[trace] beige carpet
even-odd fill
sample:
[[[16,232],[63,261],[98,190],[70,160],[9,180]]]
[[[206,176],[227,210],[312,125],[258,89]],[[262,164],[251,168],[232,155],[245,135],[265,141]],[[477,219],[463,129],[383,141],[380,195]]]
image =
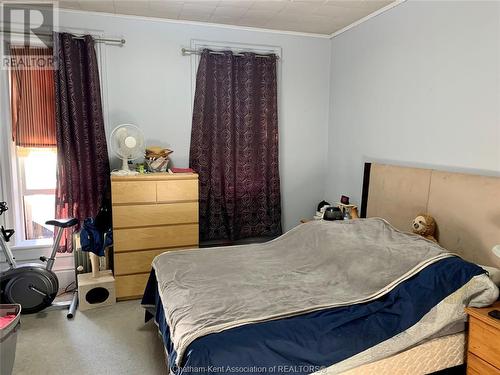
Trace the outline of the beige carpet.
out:
[[[87,374],[137,374],[154,375],[167,373],[161,341],[157,333],[156,325],[152,322],[144,323],[144,312],[138,300],[117,303],[112,306],[77,313],[73,320],[66,320],[66,310],[54,310],[33,315],[22,315],[21,326],[18,337],[13,375],[58,374],[72,375]]]

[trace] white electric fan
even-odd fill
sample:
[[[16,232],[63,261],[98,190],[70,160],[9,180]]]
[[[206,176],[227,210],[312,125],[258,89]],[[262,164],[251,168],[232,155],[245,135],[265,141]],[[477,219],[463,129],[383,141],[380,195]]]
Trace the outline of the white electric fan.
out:
[[[134,160],[144,155],[144,138],[142,132],[137,126],[130,124],[121,124],[113,130],[110,136],[110,141],[111,149],[117,157],[118,156],[122,161],[122,166],[120,170],[111,172],[115,175],[134,175],[139,172],[129,170],[128,161]]]

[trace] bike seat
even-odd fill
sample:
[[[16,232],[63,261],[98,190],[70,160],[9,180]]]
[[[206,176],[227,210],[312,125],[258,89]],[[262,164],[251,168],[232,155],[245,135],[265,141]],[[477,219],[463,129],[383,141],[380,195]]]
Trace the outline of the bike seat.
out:
[[[69,218],[65,219],[55,219],[47,221],[45,222],[47,223],[44,224],[51,225],[62,228],[66,228],[71,227],[77,224],[78,222],[79,221],[75,218]]]

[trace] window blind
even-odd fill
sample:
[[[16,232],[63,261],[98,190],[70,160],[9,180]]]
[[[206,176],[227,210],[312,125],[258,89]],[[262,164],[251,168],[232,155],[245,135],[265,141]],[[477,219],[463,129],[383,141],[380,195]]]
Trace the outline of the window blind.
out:
[[[26,147],[55,147],[56,145],[54,73],[53,69],[26,69],[24,65],[20,64],[11,68],[11,97],[12,131],[13,140],[17,146]],[[12,46],[11,51],[17,62],[24,58],[28,59],[33,56],[52,55],[52,49],[47,48],[19,47]]]

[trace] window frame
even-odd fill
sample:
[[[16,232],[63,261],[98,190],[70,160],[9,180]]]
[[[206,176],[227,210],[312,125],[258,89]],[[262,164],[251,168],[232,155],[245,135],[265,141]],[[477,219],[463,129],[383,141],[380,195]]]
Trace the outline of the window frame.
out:
[[[7,201],[9,210],[0,217],[0,224],[8,228],[14,228],[16,232],[10,245],[12,251],[38,249],[50,249],[53,245],[53,239],[25,240],[24,215],[22,193],[20,186],[16,147],[12,141],[12,132],[10,98],[10,75],[8,69],[0,69],[0,113],[0,201]],[[99,70],[102,107],[106,133],[109,134],[110,128],[107,83],[107,49],[103,43],[96,43],[95,47]],[[57,31],[75,34],[89,34],[97,38],[105,38],[104,30],[94,30],[69,27],[59,27]],[[24,39],[20,36],[12,41],[23,45]],[[0,48],[6,42],[0,37]],[[0,255],[1,262],[2,254]]]
[[[53,244],[53,238],[26,240],[23,195],[24,176],[21,171],[17,154],[16,146],[12,140],[11,101],[11,75],[9,69],[0,69],[0,107],[5,108],[2,113],[0,120],[5,125],[0,130],[0,138],[2,149],[8,150],[8,152],[0,153],[0,169],[2,180],[1,200],[7,201],[9,209],[3,216],[3,225],[9,228],[13,228],[16,233],[13,237],[13,242],[10,246],[11,250],[26,249],[50,248]],[[12,44],[18,44],[22,45],[24,42],[21,36],[15,37]]]

